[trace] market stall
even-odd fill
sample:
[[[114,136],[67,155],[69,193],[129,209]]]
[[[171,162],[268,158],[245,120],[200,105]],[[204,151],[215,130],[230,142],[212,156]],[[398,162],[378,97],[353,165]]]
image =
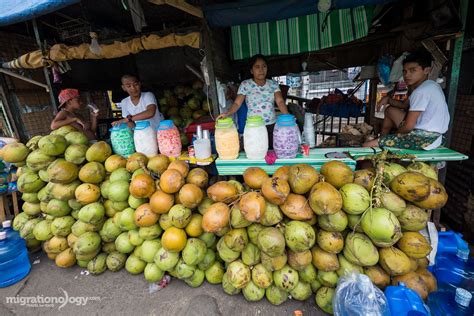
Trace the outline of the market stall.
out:
[[[442,302],[455,299],[465,306],[472,287],[468,244],[458,235],[438,233],[430,213],[444,206],[449,199],[435,165],[440,162],[467,160],[468,156],[443,146],[427,151],[382,147],[326,147],[314,142],[318,126],[308,108],[302,110],[302,125],[292,113],[276,113],[274,129],[268,128],[264,117],[250,114],[239,122],[231,115],[215,119],[225,109],[225,88],[214,80],[214,72],[190,70],[185,79],[182,75],[185,67],[181,62],[172,78],[158,78],[158,63],[151,63],[154,51],[144,52],[148,39],[155,44],[150,50],[165,47],[184,56],[199,57],[200,35],[194,32],[187,35],[146,36],[99,47],[104,55],[89,51],[92,44],[60,45],[26,54],[6,64],[10,68],[34,68],[69,60],[78,66],[63,77],[68,85],[95,66],[101,65],[117,78],[114,66],[129,59],[118,61],[114,57],[133,58],[138,66],[157,97],[162,118],[155,128],[148,119],[134,121],[126,116],[121,124],[104,127],[103,138],[90,143],[85,133],[72,126],[63,126],[46,135],[33,135],[24,141],[6,145],[0,149],[0,157],[17,169],[22,212],[14,216],[12,223],[4,223],[0,237],[7,252],[0,252],[0,263],[7,267],[0,277],[0,287],[8,286],[24,278],[32,268],[26,252],[42,249],[59,268],[79,267],[94,275],[123,270],[141,277],[153,287],[162,289],[174,277],[197,289],[206,281],[220,286],[227,295],[242,294],[247,302],[265,299],[275,306],[292,299],[304,302],[311,298],[313,305],[330,314],[355,308],[361,313],[366,310],[403,315],[413,311],[429,316],[425,303],[433,310],[443,310]],[[320,12],[303,18],[289,15],[285,21],[293,19],[285,32],[296,28],[303,35],[304,26],[332,25],[342,33],[349,25],[336,23],[349,17],[355,23],[354,34],[345,34],[331,45],[334,36],[326,29],[323,40],[303,42],[290,41],[275,54],[302,53],[347,43],[368,36],[373,8],[347,9],[348,5],[332,13]],[[249,46],[241,36],[232,49],[238,58],[250,57],[259,45],[253,41]],[[316,112],[329,117],[341,116],[337,103],[325,102]],[[255,32],[255,24],[233,27],[235,38],[244,29]],[[347,116],[360,117],[362,107],[354,102]],[[210,86],[194,79],[197,75],[212,77]],[[360,160],[371,161],[371,168],[357,168]],[[277,35],[268,23],[266,36],[273,39]],[[285,110],[279,97],[270,105]],[[363,302],[349,306],[347,297]],[[79,56],[100,61],[77,61]],[[102,87],[119,85],[106,80]],[[211,86],[221,98],[212,97]],[[118,99],[110,93],[108,102]],[[271,54],[274,41],[266,48]],[[78,80],[85,88],[90,82]],[[180,58],[168,56],[170,63]],[[112,49],[117,55],[105,56]],[[373,119],[368,110],[367,121]],[[119,45],[124,51],[114,51]]]

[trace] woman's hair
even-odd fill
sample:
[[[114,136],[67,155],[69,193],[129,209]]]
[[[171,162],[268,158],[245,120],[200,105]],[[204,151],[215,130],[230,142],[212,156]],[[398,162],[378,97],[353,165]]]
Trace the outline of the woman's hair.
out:
[[[252,56],[249,61],[249,66],[250,70],[252,69],[254,65],[257,61],[257,60],[261,59],[262,60],[267,64],[267,61],[265,56],[261,54],[257,54],[253,56]]]

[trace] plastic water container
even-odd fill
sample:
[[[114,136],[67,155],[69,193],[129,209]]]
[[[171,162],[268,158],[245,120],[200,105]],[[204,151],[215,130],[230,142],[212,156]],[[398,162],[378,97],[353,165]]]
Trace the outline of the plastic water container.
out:
[[[462,234],[451,231],[444,232],[438,232],[438,241],[437,252],[436,257],[440,257],[446,254],[456,254],[459,248],[468,248],[468,243],[462,239]]]
[[[400,282],[398,286],[387,286],[385,290],[385,295],[387,299],[391,314],[392,315],[408,315],[412,316],[419,315],[429,316],[431,314],[427,310],[420,296],[413,290],[407,287],[404,283]]]
[[[246,155],[248,159],[255,159],[257,160],[264,159],[267,153],[269,145],[268,140],[268,132],[264,122],[261,116],[248,116],[244,131],[244,148]]]
[[[275,127],[273,133],[273,147],[276,154],[278,158],[295,158],[298,152],[300,144],[300,133],[294,116],[290,114],[283,114],[278,116]]]
[[[157,137],[160,153],[165,155],[169,157],[177,157],[181,155],[182,145],[179,131],[174,124],[172,120],[164,120],[161,121],[157,131]]]
[[[217,120],[215,128],[215,139],[216,149],[220,159],[227,160],[233,160],[237,158],[239,154],[240,146],[239,137],[237,129],[234,124],[233,120],[230,118],[225,118]]]
[[[15,237],[15,232],[10,232],[11,228],[7,228],[0,232],[0,288],[6,287],[16,283],[25,277],[29,272],[31,268],[28,256],[26,245],[23,239]]]
[[[436,291],[429,294],[428,299],[428,305],[430,309],[432,316],[470,316],[474,315],[474,305],[472,302],[472,294],[468,291],[462,288],[456,288],[455,290],[445,291]]]
[[[20,233],[14,230],[13,230],[11,221],[9,220],[7,220],[2,222],[2,228],[0,231],[5,231],[7,234],[7,238],[10,240],[20,240],[26,247],[26,243],[24,239],[20,237]]]
[[[456,254],[448,253],[437,258],[436,263],[432,270],[432,271],[436,278],[440,288],[451,288],[451,290],[460,287],[467,290],[472,293],[474,292],[474,260],[469,257],[469,248],[459,248]]]
[[[134,140],[135,148],[136,152],[142,153],[148,157],[152,157],[158,155],[158,148],[157,137],[156,133],[151,125],[149,121],[137,121],[134,130]]]
[[[134,142],[133,131],[125,124],[122,124],[115,126],[110,129],[110,135],[112,147],[114,153],[127,158],[135,152],[135,147]]]

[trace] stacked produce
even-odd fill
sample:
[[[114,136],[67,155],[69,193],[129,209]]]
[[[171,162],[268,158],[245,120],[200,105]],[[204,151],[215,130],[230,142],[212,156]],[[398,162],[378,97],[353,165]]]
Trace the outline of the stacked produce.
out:
[[[414,163],[406,168],[395,163],[377,162],[377,168],[353,172],[347,165],[337,161],[328,162],[322,166],[320,173],[311,166],[302,164],[282,167],[271,177],[259,168],[248,168],[243,176],[244,184],[234,180],[217,182],[208,187],[208,174],[201,168],[189,170],[188,164],[178,161],[170,162],[167,157],[161,155],[148,159],[138,152],[127,159],[111,154],[110,147],[103,141],[88,147],[79,132],[62,129],[49,136],[34,138],[26,146],[21,144],[7,145],[1,152],[2,156],[20,165],[26,160],[26,165],[20,168],[18,186],[24,200],[23,212],[14,219],[14,227],[32,245],[43,243],[43,250],[62,268],[76,264],[98,275],[106,270],[117,271],[123,267],[132,274],[142,274],[150,282],[159,281],[166,272],[193,287],[199,287],[205,280],[212,284],[222,284],[223,290],[230,295],[243,294],[247,301],[258,301],[265,297],[273,304],[280,305],[288,299],[307,300],[314,292],[316,304],[326,312],[332,313],[332,300],[338,279],[349,272],[366,273],[379,288],[402,281],[425,298],[436,286],[436,280],[426,269],[430,245],[418,231],[426,226],[428,219],[427,209],[442,207],[446,202],[447,196],[434,171],[426,164]]]
[[[162,93],[163,96],[159,99],[159,108],[161,113],[168,119],[172,120],[175,125],[180,129],[182,129],[188,126],[196,120],[204,116],[208,115],[212,108],[209,101],[206,98],[203,92],[203,83],[200,81],[196,81],[190,86],[177,85],[173,90],[164,90]],[[181,132],[181,138],[184,146],[188,144],[188,140],[183,132]]]

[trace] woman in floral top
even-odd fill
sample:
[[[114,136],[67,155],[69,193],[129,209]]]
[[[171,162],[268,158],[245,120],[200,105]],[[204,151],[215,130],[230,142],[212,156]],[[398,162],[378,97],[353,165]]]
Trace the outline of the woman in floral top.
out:
[[[245,80],[241,84],[238,91],[237,96],[232,106],[228,112],[220,114],[217,119],[228,117],[236,113],[245,100],[248,110],[247,116],[253,116],[257,115],[262,117],[268,130],[269,142],[270,149],[273,144],[273,129],[276,121],[275,102],[280,110],[283,114],[289,114],[281,92],[278,83],[273,80],[266,78],[267,74],[267,64],[264,56],[259,54],[252,57],[250,61],[250,72],[254,78]]]

